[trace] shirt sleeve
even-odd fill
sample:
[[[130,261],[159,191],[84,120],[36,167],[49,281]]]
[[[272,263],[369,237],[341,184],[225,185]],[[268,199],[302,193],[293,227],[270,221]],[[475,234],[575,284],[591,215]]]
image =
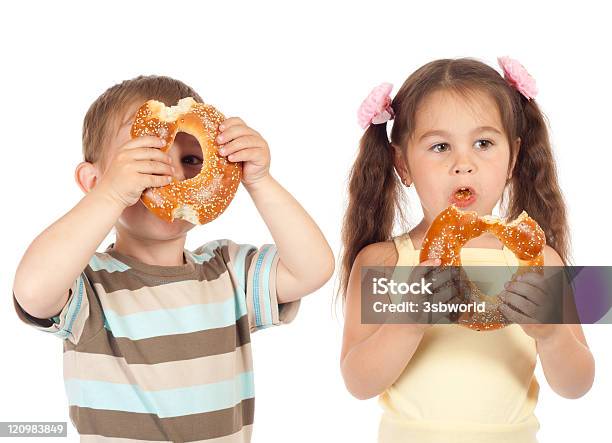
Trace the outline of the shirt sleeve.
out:
[[[32,316],[23,309],[19,304],[13,291],[13,300],[15,309],[18,316],[23,322],[40,330],[69,341],[76,345],[79,341],[90,312],[88,294],[90,290],[87,278],[83,272],[73,283],[72,287],[69,290],[69,297],[66,304],[58,315],[54,317],[46,319],[40,319]]]
[[[279,257],[276,246],[272,244],[265,244],[259,248],[248,244],[238,244],[231,242],[229,244],[230,262],[241,290],[245,297],[249,324],[251,332],[269,327],[290,323],[296,316],[300,304],[300,300],[279,304],[276,289],[276,279]]]

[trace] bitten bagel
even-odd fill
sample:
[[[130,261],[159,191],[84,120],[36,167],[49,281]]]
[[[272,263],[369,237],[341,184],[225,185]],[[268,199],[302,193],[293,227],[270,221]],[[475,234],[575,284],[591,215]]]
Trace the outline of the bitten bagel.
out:
[[[518,259],[520,265],[515,275],[519,275],[528,272],[536,272],[543,273],[545,238],[545,234],[539,225],[524,211],[514,220],[509,223],[505,223],[496,217],[490,216],[479,217],[476,211],[461,211],[455,205],[451,205],[443,211],[435,218],[426,234],[422,244],[420,255],[420,263],[429,259],[441,259],[441,266],[461,266],[460,252],[466,242],[486,232],[494,234]],[[491,330],[504,327],[508,322],[498,308],[501,303],[497,295],[492,296],[484,294],[465,276],[471,291],[471,301],[485,301],[485,312],[477,313],[472,312],[463,314],[459,317],[459,323],[472,329],[481,330]]]
[[[205,224],[215,219],[225,210],[234,197],[242,176],[242,166],[241,162],[233,163],[218,154],[218,146],[215,140],[219,132],[218,127],[225,117],[211,105],[196,102],[192,97],[180,99],[176,106],[167,107],[159,101],[149,100],[140,107],[136,113],[131,129],[131,138],[149,135],[157,136],[167,142],[161,149],[164,153],[170,149],[177,132],[185,132],[196,138],[202,149],[203,158],[201,171],[197,176],[183,181],[175,180],[166,186],[146,189],[140,199],[146,207],[161,219],[171,222],[175,219],[183,219],[195,224]]]

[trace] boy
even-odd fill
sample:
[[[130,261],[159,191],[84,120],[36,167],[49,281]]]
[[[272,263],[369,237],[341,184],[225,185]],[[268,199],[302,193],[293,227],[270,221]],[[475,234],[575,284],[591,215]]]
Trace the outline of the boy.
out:
[[[228,118],[220,126],[219,144],[229,161],[243,161],[243,183],[275,240],[275,245],[254,246],[237,244],[229,240],[211,241],[191,252],[184,248],[186,234],[195,225],[180,219],[170,224],[155,217],[138,199],[145,188],[169,184],[170,175],[184,180],[196,176],[201,168],[201,150],[195,138],[180,132],[170,150],[163,154],[159,138],[147,136],[131,140],[129,134],[132,116],[143,102],[151,98],[173,105],[187,95],[202,103],[197,93],[182,82],[163,76],[141,76],[111,87],[90,106],[83,124],[84,161],[77,166],[75,179],[86,196],[71,210],[32,241],[17,269],[13,289],[14,305],[21,320],[64,339],[64,378],[70,406],[70,417],[84,441],[107,441],[118,438],[145,441],[182,441],[250,442],[254,410],[254,403],[250,332],[288,322],[296,316],[300,298],[322,286],[333,274],[334,259],[329,245],[306,211],[269,174],[270,155],[266,141],[239,118]],[[114,225],[117,239],[101,253],[95,251]]]

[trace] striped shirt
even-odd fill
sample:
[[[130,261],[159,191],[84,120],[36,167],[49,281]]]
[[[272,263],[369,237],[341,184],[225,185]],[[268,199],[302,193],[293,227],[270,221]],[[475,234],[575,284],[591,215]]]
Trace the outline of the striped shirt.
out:
[[[227,240],[217,240],[205,244],[192,252],[184,249],[185,264],[178,266],[149,265],[115,251],[111,243],[104,253],[96,253],[71,288],[69,300],[58,316],[48,320],[33,318],[14,301],[19,317],[27,323],[64,339],[64,381],[70,407],[70,418],[84,442],[101,441],[169,441],[176,442],[199,441],[221,443],[250,442],[254,413],[254,385],[250,339],[251,332],[294,320],[300,300],[278,306],[275,287],[278,256],[275,245],[265,245],[260,248]]]

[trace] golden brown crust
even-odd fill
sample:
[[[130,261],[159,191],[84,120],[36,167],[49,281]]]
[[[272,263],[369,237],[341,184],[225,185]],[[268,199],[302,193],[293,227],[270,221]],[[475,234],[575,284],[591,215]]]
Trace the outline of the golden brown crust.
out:
[[[507,223],[490,216],[481,217],[474,211],[461,211],[455,205],[451,205],[443,211],[435,218],[426,234],[422,244],[420,255],[420,262],[437,258],[441,259],[441,266],[461,266],[460,251],[468,241],[486,232],[492,233],[510,250],[514,253],[518,260],[520,265],[516,275],[531,271],[542,273],[544,262],[545,234],[539,225],[524,210],[514,221]],[[479,301],[485,301],[487,306],[486,313],[471,313],[465,314],[459,319],[459,323],[472,329],[481,330],[490,330],[502,328],[508,323],[498,308],[501,303],[497,295],[491,296],[483,294],[466,278],[473,292],[477,293]]]
[[[166,153],[170,148],[178,132],[185,132],[195,137],[201,146],[203,157],[202,168],[198,176],[182,181],[174,181],[166,186],[146,189],[141,196],[142,203],[157,216],[171,223],[175,218],[184,219],[194,224],[205,224],[219,216],[227,207],[236,193],[242,174],[242,164],[230,162],[218,154],[218,146],[216,142],[219,124],[224,120],[224,116],[211,105],[195,102],[191,97],[182,99],[175,107],[167,107],[161,102],[150,100],[143,104],[137,112],[131,130],[131,138],[148,135],[152,135],[162,138],[167,144],[160,149]]]

